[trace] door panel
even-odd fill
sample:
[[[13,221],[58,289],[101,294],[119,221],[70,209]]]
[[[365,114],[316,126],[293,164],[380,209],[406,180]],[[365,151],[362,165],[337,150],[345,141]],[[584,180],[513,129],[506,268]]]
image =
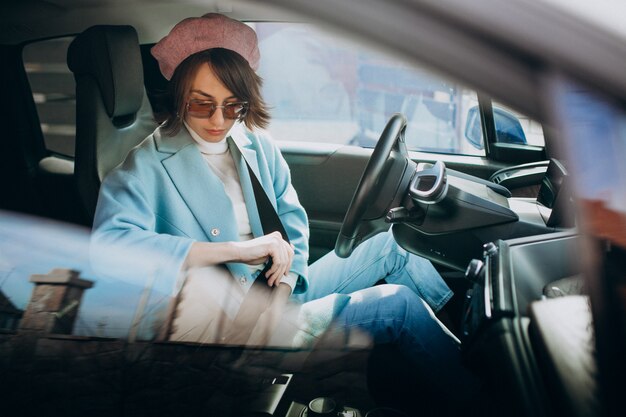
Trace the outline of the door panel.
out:
[[[310,263],[314,261],[333,248],[344,217],[362,173],[369,159],[372,150],[351,146],[337,146],[307,147],[300,143],[295,146],[287,146],[281,141],[282,152],[291,169],[292,182],[298,193],[299,198],[309,217],[310,231]]]

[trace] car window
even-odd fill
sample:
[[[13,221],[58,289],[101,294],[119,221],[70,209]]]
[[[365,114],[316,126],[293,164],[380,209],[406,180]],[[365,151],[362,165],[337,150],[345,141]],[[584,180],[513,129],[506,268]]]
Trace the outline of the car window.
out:
[[[259,38],[261,53],[260,74],[264,80],[264,97],[272,109],[273,118],[270,131],[277,140],[307,141],[357,145],[365,147],[373,147],[390,116],[399,111],[409,119],[406,134],[407,147],[412,150],[459,154],[485,155],[480,127],[473,135],[476,146],[469,140],[467,132],[470,109],[479,107],[475,92],[400,61],[354,44],[350,44],[319,32],[309,25],[278,23],[254,23]]]
[[[259,72],[264,80],[264,95],[272,110],[271,132],[276,139],[344,144],[373,147],[390,116],[398,111],[408,118],[406,141],[410,150],[485,156],[477,97],[475,92],[392,58],[354,44],[350,44],[325,35],[308,25],[284,23],[253,23],[260,39],[261,61]],[[74,156],[75,120],[75,82],[66,62],[66,52],[72,37],[65,37],[26,44],[23,53],[24,63],[38,113],[46,147],[51,152],[68,156]],[[540,124],[495,101],[493,107],[497,138],[499,142],[544,146],[543,132]]]
[[[66,64],[67,49],[73,37],[65,37],[26,44],[23,50],[23,58],[24,64],[37,110],[46,147],[50,152],[70,156],[74,156],[75,120],[75,84],[73,76]]]

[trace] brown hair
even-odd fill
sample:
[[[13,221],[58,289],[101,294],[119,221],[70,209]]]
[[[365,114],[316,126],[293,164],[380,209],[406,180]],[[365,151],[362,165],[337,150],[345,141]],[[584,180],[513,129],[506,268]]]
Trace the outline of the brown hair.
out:
[[[243,57],[231,50],[220,48],[215,48],[196,53],[185,59],[176,69],[168,85],[163,113],[155,115],[158,122],[164,123],[162,128],[167,135],[172,136],[178,133],[185,117],[187,98],[190,91],[193,78],[201,65],[208,64],[218,78],[238,99],[249,103],[248,111],[241,121],[250,129],[256,128],[266,128],[270,120],[270,115],[266,105],[261,96],[262,79],[254,71]]]

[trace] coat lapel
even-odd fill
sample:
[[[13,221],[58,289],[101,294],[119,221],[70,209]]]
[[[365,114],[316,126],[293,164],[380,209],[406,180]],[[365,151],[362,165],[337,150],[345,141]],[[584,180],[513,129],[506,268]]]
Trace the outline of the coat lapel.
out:
[[[236,221],[232,204],[221,181],[206,164],[189,133],[183,128],[175,137],[162,137],[159,131],[155,132],[155,140],[159,152],[170,154],[161,161],[164,167],[185,203],[200,225],[208,240],[216,242],[235,241],[239,239]]]

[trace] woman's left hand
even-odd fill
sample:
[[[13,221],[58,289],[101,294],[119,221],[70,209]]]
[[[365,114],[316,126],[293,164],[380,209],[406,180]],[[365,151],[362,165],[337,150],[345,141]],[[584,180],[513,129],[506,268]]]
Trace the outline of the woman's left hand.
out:
[[[294,246],[283,239],[279,232],[272,232],[272,233],[253,239],[247,241],[237,242],[232,242],[237,251],[236,260],[253,265],[271,260],[272,264],[266,273],[267,283],[270,286],[276,286],[280,283],[282,279],[290,270],[294,255]]]

